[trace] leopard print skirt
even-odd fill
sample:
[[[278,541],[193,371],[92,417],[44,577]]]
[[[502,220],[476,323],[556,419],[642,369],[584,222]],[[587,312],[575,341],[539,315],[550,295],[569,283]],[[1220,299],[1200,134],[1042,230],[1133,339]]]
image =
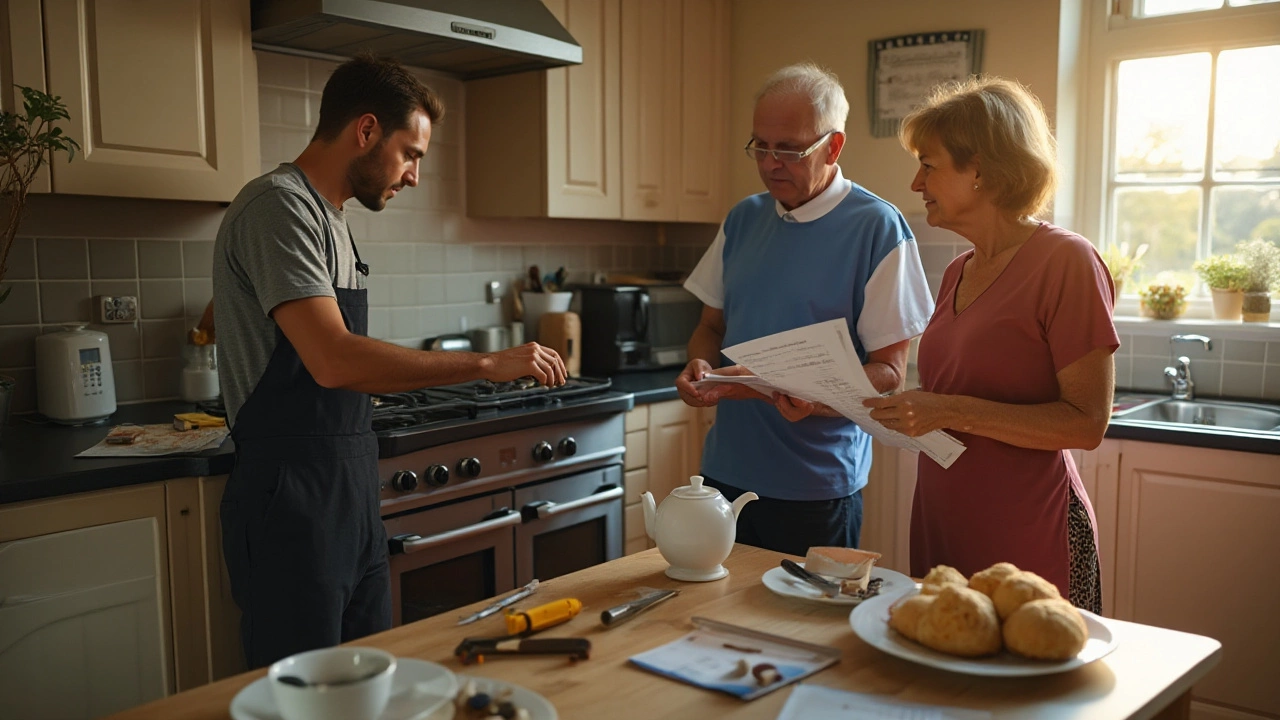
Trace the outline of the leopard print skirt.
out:
[[[1086,506],[1074,492],[1070,492],[1068,516],[1069,568],[1068,590],[1070,603],[1100,615],[1102,611],[1101,584],[1099,558],[1092,526]]]

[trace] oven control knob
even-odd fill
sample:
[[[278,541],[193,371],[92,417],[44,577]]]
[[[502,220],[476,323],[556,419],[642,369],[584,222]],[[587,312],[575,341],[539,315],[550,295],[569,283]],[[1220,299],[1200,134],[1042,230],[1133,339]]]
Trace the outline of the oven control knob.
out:
[[[409,492],[415,490],[418,485],[418,475],[412,471],[402,470],[394,473],[391,479],[391,485],[393,489],[403,492]]]
[[[435,487],[443,486],[449,482],[449,469],[443,465],[436,464],[428,467],[425,474],[425,479],[428,485]]]
[[[575,455],[577,451],[577,441],[572,437],[564,437],[559,443],[558,449],[560,454],[566,457]]]
[[[481,464],[478,458],[472,457],[459,460],[457,467],[458,473],[465,477],[474,478],[479,476],[481,471]]]
[[[535,460],[544,462],[552,460],[554,456],[554,451],[550,443],[545,441],[541,441],[534,446],[533,451],[533,456]]]

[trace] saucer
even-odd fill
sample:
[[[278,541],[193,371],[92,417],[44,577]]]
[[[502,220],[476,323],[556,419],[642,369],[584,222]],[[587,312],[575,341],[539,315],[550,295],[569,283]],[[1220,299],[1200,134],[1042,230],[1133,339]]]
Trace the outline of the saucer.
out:
[[[797,578],[792,577],[782,567],[775,567],[763,573],[762,582],[771,591],[779,595],[825,604],[855,606],[865,601],[861,598],[842,594],[834,598],[827,597],[820,590]],[[871,579],[879,579],[883,582],[878,596],[899,595],[916,587],[915,582],[905,575],[889,569],[876,566],[871,571]],[[802,568],[804,563],[798,563]]]
[[[479,676],[457,675],[458,687],[465,687],[470,680],[475,682],[477,691],[495,695],[507,689],[511,691],[510,700],[516,707],[526,709],[529,714],[530,720],[558,720],[558,714],[553,705],[543,696],[526,688],[503,681]],[[448,716],[439,718],[433,716],[428,720],[445,720]]]
[[[396,670],[392,682],[391,697],[386,708],[376,720],[441,720],[452,717],[452,700],[458,688],[457,678],[450,670],[438,664],[411,658],[398,658]],[[230,713],[234,720],[281,720],[267,676],[262,677],[242,689],[231,702]]]

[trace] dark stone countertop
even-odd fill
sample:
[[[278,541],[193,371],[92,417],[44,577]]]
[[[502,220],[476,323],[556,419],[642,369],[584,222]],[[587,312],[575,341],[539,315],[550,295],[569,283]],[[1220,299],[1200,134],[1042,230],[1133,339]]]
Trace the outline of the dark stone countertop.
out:
[[[654,370],[620,373],[610,376],[613,389],[634,393],[635,405],[639,405],[678,399],[678,395],[675,388],[675,380],[682,371],[684,367],[676,367]]]
[[[11,416],[0,438],[0,504],[5,504],[186,477],[228,474],[233,464],[233,442],[228,438],[219,449],[195,455],[179,455],[155,457],[77,458],[73,456],[99,443],[113,426],[123,423],[150,424],[171,422],[175,413],[195,411],[194,404],[178,401],[164,401],[121,406],[105,423],[92,426],[70,427],[47,422],[34,415]]]

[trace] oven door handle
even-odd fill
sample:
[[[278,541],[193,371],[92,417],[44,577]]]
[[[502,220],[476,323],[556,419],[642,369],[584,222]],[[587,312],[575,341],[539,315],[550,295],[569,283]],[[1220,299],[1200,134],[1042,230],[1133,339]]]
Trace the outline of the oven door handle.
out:
[[[520,512],[525,523],[590,506],[615,500],[622,497],[624,493],[624,489],[611,483],[602,487],[589,496],[572,501],[563,503],[542,500],[529,503],[522,507]]]
[[[506,513],[496,518],[442,533],[425,537],[413,534],[402,535],[391,538],[389,544],[391,554],[408,554],[468,538],[505,527],[521,524],[523,520],[521,513],[514,510],[507,510]]]

